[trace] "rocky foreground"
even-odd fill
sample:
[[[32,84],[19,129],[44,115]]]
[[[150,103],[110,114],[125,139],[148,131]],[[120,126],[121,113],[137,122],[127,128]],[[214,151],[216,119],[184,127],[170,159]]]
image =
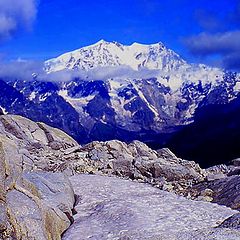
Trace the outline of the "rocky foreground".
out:
[[[63,236],[63,240],[83,240],[87,239],[102,240],[107,240],[132,239],[136,240],[151,239],[162,240],[169,239],[190,239],[222,239],[220,240],[240,239],[240,231],[226,228],[215,228],[224,220],[237,212],[225,207],[205,202],[192,201],[174,194],[154,188],[148,185],[115,178],[81,174],[70,178],[75,190],[75,194],[79,194],[79,203],[76,207],[77,213],[75,216],[75,221]]]
[[[50,127],[42,123],[36,123],[20,116],[6,115],[0,117],[0,239],[7,239],[107,239],[224,239],[240,239],[240,218],[238,212],[240,208],[240,192],[239,159],[235,160],[232,165],[227,166],[223,165],[202,170],[198,164],[178,158],[166,148],[155,152],[139,141],[128,144],[117,141],[96,142],[83,146],[78,145],[73,139],[61,131]],[[211,202],[220,203],[224,207]]]

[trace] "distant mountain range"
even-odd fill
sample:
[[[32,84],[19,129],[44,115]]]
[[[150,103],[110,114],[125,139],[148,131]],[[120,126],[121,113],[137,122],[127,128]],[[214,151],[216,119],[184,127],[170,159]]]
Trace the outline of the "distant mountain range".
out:
[[[45,70],[47,74],[59,73],[53,81],[49,82],[34,75],[34,79],[30,82],[23,79],[14,79],[10,81],[0,80],[0,107],[3,112],[23,115],[35,121],[42,121],[55,127],[61,128],[81,143],[85,143],[94,140],[101,140],[118,139],[126,141],[137,139],[144,141],[152,146],[159,147],[171,145],[176,146],[175,134],[194,122],[195,113],[210,108],[213,113],[215,108],[209,106],[225,105],[238,98],[240,87],[240,77],[237,73],[226,72],[220,69],[203,65],[189,64],[173,51],[167,48],[161,43],[146,45],[135,43],[128,47],[116,42],[107,42],[102,40],[96,44],[67,53],[45,62]],[[64,71],[74,72],[70,81],[65,81],[56,78]],[[181,151],[175,147],[175,151],[181,158]],[[184,158],[188,156],[184,151]],[[194,160],[199,160],[196,155]]]

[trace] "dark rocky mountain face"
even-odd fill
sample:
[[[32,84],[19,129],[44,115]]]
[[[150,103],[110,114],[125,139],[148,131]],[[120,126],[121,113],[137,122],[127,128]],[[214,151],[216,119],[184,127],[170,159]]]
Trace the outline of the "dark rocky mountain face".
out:
[[[226,104],[212,104],[201,107],[196,111],[194,123],[186,126],[174,135],[166,145],[183,158],[192,159],[198,162],[205,167],[229,161],[240,156],[240,151],[239,147],[240,143],[240,126],[239,122],[240,114],[240,97],[237,97],[236,99]]]

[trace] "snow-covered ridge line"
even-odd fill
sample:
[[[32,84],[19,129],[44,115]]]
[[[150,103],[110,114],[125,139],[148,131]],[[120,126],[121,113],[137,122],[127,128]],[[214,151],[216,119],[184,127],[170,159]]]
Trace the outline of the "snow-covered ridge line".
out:
[[[71,52],[66,53],[56,58],[51,59],[45,62],[45,68],[47,73],[57,73],[63,71],[70,71],[80,78],[93,79],[100,79],[104,80],[111,79],[115,79],[119,77],[122,79],[145,79],[154,77],[158,79],[158,81],[166,86],[169,86],[173,92],[174,92],[180,89],[184,83],[192,82],[196,84],[200,82],[204,84],[221,82],[224,73],[221,69],[209,67],[202,64],[189,64],[176,53],[170,49],[166,48],[161,42],[149,45],[137,43],[136,42],[130,45],[124,45],[117,42],[107,42],[102,40],[94,44],[81,48]]]
[[[131,45],[125,45],[115,42],[107,42],[103,40],[89,46],[81,48],[71,52],[66,53],[56,58],[51,59],[45,62],[46,70],[48,72],[54,72],[67,69],[73,69],[88,70],[96,67],[117,66],[125,65],[130,67],[135,70],[138,70],[142,68],[157,70],[166,70],[164,71],[176,70],[182,67],[187,67],[188,65],[180,56],[173,51],[165,47],[161,42],[154,44],[147,45],[138,43],[134,43]]]

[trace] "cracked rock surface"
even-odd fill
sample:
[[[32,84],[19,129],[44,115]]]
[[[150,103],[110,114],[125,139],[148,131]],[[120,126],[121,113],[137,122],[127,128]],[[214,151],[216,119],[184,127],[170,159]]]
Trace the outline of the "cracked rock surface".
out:
[[[40,166],[47,166],[48,159],[43,163],[37,156],[38,151],[47,151],[53,148],[51,144],[53,143],[61,148],[66,148],[66,146],[72,146],[76,143],[72,139],[62,132],[44,125],[38,124],[22,117],[9,115],[7,116],[0,116],[0,239],[15,239],[27,240],[31,239],[42,240],[54,240],[61,239],[61,235],[70,225],[72,221],[72,210],[74,205],[75,199],[74,193],[71,184],[66,176],[62,173],[55,173],[44,171]]]
[[[63,236],[63,240],[82,240],[91,239],[95,240],[144,239],[206,239],[220,239],[218,240],[240,239],[240,232],[234,229],[220,228],[215,228],[224,220],[237,212],[226,207],[210,203],[190,200],[165,191],[162,191],[149,185],[116,178],[90,175],[77,175],[70,178],[74,187],[75,193],[79,195],[79,202],[75,209],[79,212],[75,217],[75,221]]]

